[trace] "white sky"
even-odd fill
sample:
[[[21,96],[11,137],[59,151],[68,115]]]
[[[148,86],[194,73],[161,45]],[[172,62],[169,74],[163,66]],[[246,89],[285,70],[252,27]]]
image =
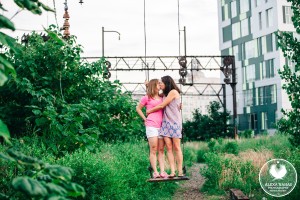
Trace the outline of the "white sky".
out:
[[[144,56],[144,0],[84,0],[83,5],[78,4],[79,0],[69,0],[68,3],[70,18],[70,33],[77,36],[77,43],[84,47],[84,56],[102,56],[102,49],[101,28],[112,31],[117,31],[121,33],[121,40],[118,40],[118,34],[105,32],[105,56]],[[187,43],[187,55],[220,55],[219,47],[217,6],[217,2],[212,0],[180,0],[180,30],[186,25]],[[146,0],[146,25],[147,47],[147,56],[179,56],[178,18],[178,5],[176,0]],[[37,16],[32,14],[27,11],[22,11],[12,19],[17,29],[41,30],[51,24],[56,24],[54,14],[45,12],[42,16]],[[18,7],[11,1],[2,1],[3,6],[9,11],[2,14],[10,18],[18,11]],[[59,26],[63,26],[64,0],[56,0],[57,20]],[[41,1],[53,8],[53,0],[43,0]],[[183,32],[181,32],[181,55],[184,51],[183,46]],[[16,31],[10,35],[17,36],[21,36],[23,31]]]

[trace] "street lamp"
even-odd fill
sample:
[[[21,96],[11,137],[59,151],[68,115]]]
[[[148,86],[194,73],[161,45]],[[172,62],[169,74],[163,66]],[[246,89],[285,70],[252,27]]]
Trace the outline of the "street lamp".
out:
[[[104,27],[102,27],[102,57],[104,57],[104,33],[107,32],[114,32],[118,34],[119,35],[118,39],[120,40],[120,36],[121,34],[117,31],[110,31],[104,30]]]

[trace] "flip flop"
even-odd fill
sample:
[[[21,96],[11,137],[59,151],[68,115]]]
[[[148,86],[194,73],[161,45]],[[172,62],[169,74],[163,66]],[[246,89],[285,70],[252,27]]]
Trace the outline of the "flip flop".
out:
[[[177,175],[175,173],[171,173],[168,177],[169,178],[173,178]]]

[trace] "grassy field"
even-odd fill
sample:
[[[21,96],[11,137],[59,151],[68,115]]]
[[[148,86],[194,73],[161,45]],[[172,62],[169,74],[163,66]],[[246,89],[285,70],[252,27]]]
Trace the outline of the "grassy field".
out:
[[[45,162],[71,167],[74,172],[73,178],[75,182],[81,185],[85,188],[87,195],[86,199],[171,199],[178,188],[180,184],[172,182],[164,183],[148,183],[149,173],[147,169],[149,165],[148,156],[148,147],[147,142],[138,140],[130,143],[101,144],[93,152],[86,150],[78,150],[72,153],[67,153],[62,157],[58,158],[51,154],[45,146],[39,142],[39,138],[24,138],[14,141],[16,147],[24,153],[31,156],[39,158]],[[228,196],[228,190],[231,188],[239,188],[248,196],[252,199],[260,199],[264,197],[268,199],[273,199],[263,192],[258,181],[258,176],[259,170],[266,161],[273,158],[280,158],[289,160],[295,166],[299,174],[300,162],[300,155],[299,150],[292,149],[287,136],[278,134],[274,136],[264,136],[248,139],[241,139],[237,140],[227,139],[222,139],[212,140],[208,142],[188,142],[184,143],[184,164],[189,167],[196,163],[205,163],[207,167],[198,172],[207,179],[204,186],[198,189],[209,199],[215,199]],[[10,183],[13,177],[20,174],[16,174],[15,167],[5,162],[0,163],[1,172],[0,193],[12,193],[12,189]],[[300,191],[299,185],[286,199],[297,199]],[[1,151],[5,148],[1,146]]]

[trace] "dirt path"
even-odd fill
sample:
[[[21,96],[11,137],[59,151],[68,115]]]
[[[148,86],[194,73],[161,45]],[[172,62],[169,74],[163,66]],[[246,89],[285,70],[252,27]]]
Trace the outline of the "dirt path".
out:
[[[203,178],[200,174],[200,168],[204,166],[204,164],[195,163],[192,167],[188,169],[189,171],[189,176],[190,180],[186,181],[183,183],[181,183],[180,187],[176,192],[172,199],[175,200],[203,200],[206,198],[205,197],[199,190],[202,186],[204,182],[204,176]]]

